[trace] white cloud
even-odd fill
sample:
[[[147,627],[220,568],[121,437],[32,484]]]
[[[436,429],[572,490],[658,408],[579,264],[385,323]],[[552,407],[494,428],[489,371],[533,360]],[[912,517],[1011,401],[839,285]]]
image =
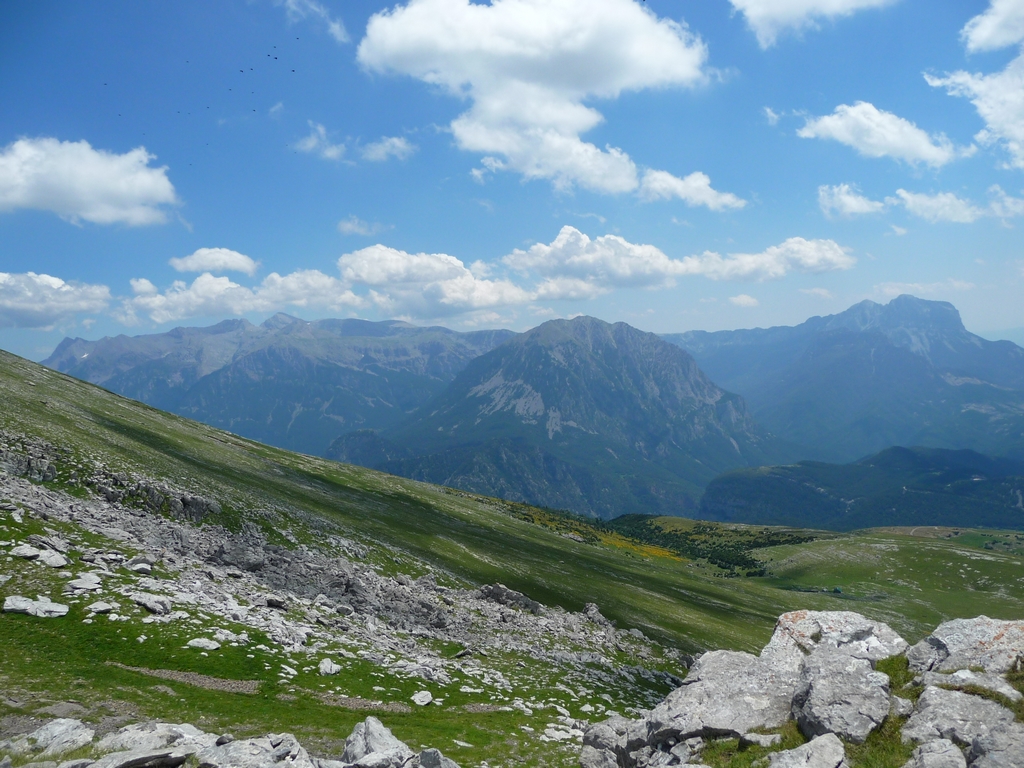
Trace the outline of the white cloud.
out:
[[[782,116],[769,107],[765,106],[763,109],[763,112],[769,124],[769,125],[773,126],[777,125],[781,117]]]
[[[579,138],[604,120],[600,112],[583,102],[592,98],[617,98],[622,92],[673,86],[692,86],[705,82],[706,46],[682,24],[658,16],[634,0],[494,0],[486,5],[463,0],[411,0],[372,16],[358,51],[358,61],[369,70],[409,75],[471,102],[471,107],[452,122],[450,127],[458,147],[490,157],[487,171],[510,169],[529,179],[549,179],[561,190],[577,186],[606,193],[634,192],[639,184],[636,165],[623,150],[609,146],[602,149]]]
[[[284,109],[283,102],[280,101],[275,104],[268,110],[268,114],[272,117],[278,117]]]
[[[974,137],[984,145],[1002,144],[1010,156],[1009,167],[1024,169],[1024,52],[1007,65],[1003,71],[987,75],[958,71],[941,78],[926,74],[925,79],[932,87],[944,87],[950,95],[964,97],[971,100],[985,124],[985,128]]]
[[[990,203],[990,210],[992,215],[996,217],[1005,219],[1020,216],[1024,216],[1024,199],[1011,197],[1004,192],[1001,187],[997,185],[993,185],[989,190],[992,199]]]
[[[344,144],[332,144],[328,138],[326,128],[321,124],[309,121],[311,132],[308,136],[302,139],[294,145],[297,150],[307,153],[316,154],[324,159],[333,160],[339,160],[344,156],[346,149]]]
[[[989,8],[984,12],[970,19],[961,32],[961,36],[969,52],[993,50],[1016,44],[1024,40],[1024,0],[992,0]]]
[[[161,294],[148,279],[134,279],[131,283],[135,296],[124,301],[120,314],[122,321],[133,323],[138,314],[144,314],[157,324],[193,317],[217,317],[278,310],[287,306],[335,309],[361,306],[365,302],[339,280],[315,270],[301,270],[284,276],[271,272],[260,285],[252,289],[235,283],[226,277],[216,277],[208,272],[200,275],[189,285],[182,281],[176,281]]]
[[[834,298],[833,294],[828,289],[822,288],[810,288],[808,289],[799,289],[801,293],[823,299],[830,300]]]
[[[887,202],[895,204],[902,204],[910,213],[933,223],[940,222],[971,223],[984,216],[986,212],[967,201],[950,192],[933,194],[913,193],[898,188],[895,198],[887,198]]]
[[[111,296],[108,286],[66,282],[53,276],[31,272],[16,274],[0,272],[0,327],[47,329],[77,313],[91,313],[103,311],[109,303]]]
[[[478,277],[457,258],[446,254],[410,253],[377,244],[339,257],[338,266],[346,282],[370,287],[369,295],[378,306],[390,313],[423,318],[434,318],[471,311],[525,303],[533,300],[534,294],[508,280],[494,280]]]
[[[745,16],[749,25],[756,35],[761,48],[767,48],[775,44],[779,34],[787,29],[798,31],[809,28],[816,28],[818,20],[829,20],[850,15],[859,10],[884,7],[896,0],[730,0],[734,8]]]
[[[142,146],[120,155],[95,149],[86,141],[63,142],[53,138],[22,138],[0,150],[0,211],[31,209],[52,211],[73,224],[83,220],[99,224],[119,223],[136,226],[166,222],[166,212],[160,207],[178,203],[175,190],[167,176],[167,167],[150,167],[149,163],[156,158]]]
[[[809,118],[804,127],[798,130],[797,135],[804,138],[832,139],[856,149],[860,154],[869,157],[890,157],[913,164],[922,163],[938,168],[959,157],[972,154],[974,146],[959,150],[942,134],[931,136],[911,122],[892,113],[880,110],[868,102],[858,102],[853,105],[838,105],[832,114],[816,118]]]
[[[348,217],[340,221],[337,226],[339,231],[343,234],[351,235],[371,236],[392,228],[377,222],[369,222],[362,220],[353,214]]]
[[[382,137],[379,141],[366,145],[362,151],[362,157],[367,160],[379,162],[387,160],[392,157],[401,160],[407,159],[417,150],[417,146],[402,137]]]
[[[178,272],[212,272],[235,271],[252,276],[258,268],[259,264],[248,256],[233,250],[222,248],[200,248],[190,255],[182,258],[171,258],[168,263]]]
[[[874,294],[889,298],[905,294],[920,296],[968,291],[976,288],[975,284],[951,278],[943,281],[930,283],[908,283],[890,282],[874,285]]]
[[[695,172],[681,179],[665,171],[647,170],[644,175],[639,191],[640,197],[649,200],[678,198],[691,206],[705,205],[713,211],[744,208],[746,201],[730,193],[721,193],[711,187],[710,179],[705,173]]]
[[[879,212],[885,208],[885,202],[872,200],[860,194],[856,188],[846,183],[834,186],[823,185],[818,187],[818,199],[820,208],[826,216],[830,218],[834,215],[845,217]]]
[[[331,17],[327,9],[320,3],[315,0],[279,0],[279,4],[284,4],[290,23],[309,18],[319,19],[326,25],[328,32],[338,43],[348,43],[350,38],[342,21]]]
[[[564,226],[551,245],[537,244],[525,251],[517,250],[502,260],[507,266],[522,273],[533,272],[551,280],[557,280],[564,291],[582,294],[586,289],[574,280],[603,291],[619,286],[652,287],[670,286],[679,277],[700,275],[717,280],[760,280],[780,278],[791,271],[819,272],[851,268],[856,260],[834,241],[791,238],[758,254],[731,254],[727,258],[713,252],[673,260],[655,246],[633,244],[618,236],[606,235],[592,239],[570,226]]]
[[[736,306],[743,307],[754,307],[759,306],[759,301],[755,298],[746,294],[741,294],[729,298],[729,302]]]
[[[894,224],[892,224],[891,228],[894,234],[898,236],[902,236],[906,235],[908,231],[907,229]]]

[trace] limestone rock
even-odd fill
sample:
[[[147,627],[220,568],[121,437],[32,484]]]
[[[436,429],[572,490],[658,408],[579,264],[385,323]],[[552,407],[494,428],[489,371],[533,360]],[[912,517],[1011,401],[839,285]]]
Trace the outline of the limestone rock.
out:
[[[843,611],[794,611],[780,616],[770,641],[762,652],[762,656],[792,656],[796,651],[805,656],[820,647],[829,647],[841,650],[854,657],[876,661],[905,652],[909,646],[907,642],[886,624],[872,620],[853,612]]]
[[[1024,764],[1024,725],[1016,723],[1006,727],[998,727],[991,730],[989,734],[976,738],[973,742],[969,751],[969,756],[971,768],[1018,768]]]
[[[97,574],[91,573],[84,573],[77,578],[68,582],[67,587],[72,590],[83,591],[92,591],[99,590],[102,586],[100,578]]]
[[[416,704],[420,706],[425,706],[430,704],[433,700],[433,695],[428,691],[424,690],[416,693],[410,699]]]
[[[401,755],[403,761],[408,761],[414,754],[409,747],[399,740],[375,717],[371,716],[364,721],[356,725],[353,731],[346,741],[346,746],[341,758],[342,763],[354,764],[375,753]]]
[[[842,742],[835,734],[826,734],[815,738],[809,742],[795,749],[769,754],[769,768],[839,768],[845,765],[845,752]]]
[[[793,700],[793,714],[802,732],[809,737],[832,733],[855,743],[863,743],[872,730],[879,726],[890,711],[888,675],[873,670],[869,661],[826,646],[815,652],[806,660],[802,680],[802,687]]]
[[[289,768],[316,768],[306,751],[291,734],[279,734],[260,738],[234,741],[218,746],[214,745],[196,753],[197,768],[271,768],[276,765],[289,766]]]
[[[42,749],[42,757],[57,756],[80,748],[90,743],[96,733],[78,720],[67,718],[58,718],[41,727],[32,733],[29,738],[35,742],[36,749]]]
[[[1020,658],[1024,657],[1024,621],[1003,621],[980,616],[972,619],[957,619],[943,623],[930,635],[910,649],[907,654],[911,669],[921,672],[928,671],[952,671],[974,667],[982,667],[986,672],[1000,674],[1009,671]]]
[[[106,735],[97,743],[97,750],[101,752],[118,752],[155,751],[171,746],[180,747],[191,745],[201,748],[215,744],[215,737],[204,732],[189,724],[175,724],[159,722],[148,722],[125,726],[117,731]]]
[[[960,748],[947,739],[940,739],[925,743],[915,749],[909,761],[902,768],[967,768],[967,762]]]
[[[114,610],[114,605],[103,601],[97,601],[86,607],[86,611],[100,615],[108,614]]]
[[[757,746],[767,748],[779,744],[782,738],[781,734],[771,734],[747,733],[740,737],[740,746]]]
[[[68,559],[58,552],[51,550],[43,550],[39,552],[38,560],[48,567],[55,568],[63,568],[69,564]]]
[[[147,593],[137,593],[132,596],[134,602],[147,610],[151,613],[159,615],[165,615],[170,613],[173,607],[172,601],[166,596]]]
[[[922,694],[918,702],[917,711],[904,726],[902,733],[904,741],[926,742],[941,739],[947,739],[964,746],[971,745],[974,740],[1013,723],[1015,714],[996,702],[963,692],[930,686]]]
[[[973,686],[985,689],[1002,695],[1015,702],[1021,700],[1024,696],[1000,675],[988,673],[978,673],[965,668],[949,674],[926,672],[919,676],[921,684],[925,685],[961,687]]]
[[[755,729],[780,727],[789,717],[793,698],[800,684],[800,669],[790,664],[774,664],[773,660],[733,651],[713,651],[703,655],[692,667],[682,686],[674,691],[652,711],[648,719],[650,744],[658,744],[670,738],[682,740],[695,736],[739,736]]]
[[[424,750],[419,754],[420,768],[459,768],[458,764],[446,757],[438,750],[433,748]]]
[[[325,658],[320,661],[318,668],[319,674],[322,676],[328,676],[335,675],[341,671],[341,666],[336,663],[330,658]]]
[[[619,764],[614,753],[610,751],[593,747],[585,744],[581,751],[579,760],[580,768],[618,768]]]
[[[40,596],[35,600],[21,596],[13,595],[5,598],[2,612],[11,613],[20,613],[42,618],[54,618],[61,617],[67,614],[69,610],[69,606],[51,601],[48,597]]]
[[[11,549],[9,553],[12,556],[28,560],[34,560],[39,558],[41,551],[27,544],[22,544]]]
[[[186,643],[187,647],[210,651],[220,650],[221,644],[217,641],[206,638],[194,638]]]

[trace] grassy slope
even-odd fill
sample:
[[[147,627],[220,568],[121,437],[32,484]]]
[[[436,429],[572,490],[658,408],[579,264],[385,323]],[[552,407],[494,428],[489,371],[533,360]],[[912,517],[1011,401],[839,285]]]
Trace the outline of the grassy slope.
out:
[[[304,511],[333,518],[354,538],[395,555],[401,563],[381,562],[386,567],[408,570],[408,558],[421,559],[472,583],[502,582],[546,603],[579,610],[585,602],[596,601],[606,615],[687,650],[705,647],[761,648],[779,612],[797,608],[846,608],[857,592],[888,594],[887,599],[858,602],[858,610],[892,618],[909,612],[907,619],[893,623],[915,640],[943,616],[983,612],[1004,617],[1024,615],[1024,593],[1018,581],[1024,567],[1020,558],[1010,553],[982,552],[946,539],[923,540],[896,533],[857,534],[768,552],[777,576],[768,579],[720,578],[721,570],[678,558],[660,549],[638,547],[611,534],[601,533],[606,545],[580,544],[550,529],[509,515],[503,503],[321,459],[281,451],[164,413],[0,352],[0,426],[40,436],[123,468],[170,480],[218,499],[229,513],[240,516],[255,505],[273,506],[287,515]],[[779,589],[790,586],[845,586],[843,598]],[[969,592],[961,613],[947,607],[956,595],[952,590]],[[947,573],[973,567],[965,581],[947,582]],[[921,582],[904,590],[896,582]],[[932,576],[926,568],[942,564]]]

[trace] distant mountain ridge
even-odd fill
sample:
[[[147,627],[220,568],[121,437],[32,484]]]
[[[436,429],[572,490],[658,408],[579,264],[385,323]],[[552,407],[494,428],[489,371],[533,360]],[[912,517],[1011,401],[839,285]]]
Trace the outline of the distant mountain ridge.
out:
[[[756,420],[784,440],[802,446],[805,457],[833,461],[851,461],[893,445],[921,445],[951,449],[973,449],[986,454],[1024,457],[1024,349],[1008,341],[991,342],[966,331],[954,305],[903,295],[884,305],[866,300],[835,316],[815,317],[797,326],[717,332],[694,331],[663,336],[691,353],[704,371],[718,384],[745,397]]]
[[[702,373],[690,355],[653,335],[622,323],[608,324],[594,318],[551,321],[515,337],[471,362],[445,390],[417,413],[377,436],[362,433],[342,436],[329,450],[328,456],[432,482],[600,517],[643,511],[660,514],[680,514],[693,510],[703,485],[724,469],[760,464],[783,454],[776,440],[753,423],[742,399],[719,388]]]
[[[713,480],[706,489],[700,505],[700,516],[709,520],[769,525],[808,526],[827,529],[848,530],[884,526],[937,526],[1024,529],[1024,461],[993,458],[972,451],[894,447],[847,465],[808,462],[733,471]]]
[[[340,432],[389,426],[434,396],[471,360],[515,334],[510,331],[494,330],[460,333],[441,327],[422,328],[398,321],[371,322],[357,319],[305,321],[279,313],[257,327],[245,320],[228,320],[206,328],[178,328],[166,333],[133,337],[121,336],[93,341],[66,338],[43,364],[134,399],[282,448],[320,455]]]

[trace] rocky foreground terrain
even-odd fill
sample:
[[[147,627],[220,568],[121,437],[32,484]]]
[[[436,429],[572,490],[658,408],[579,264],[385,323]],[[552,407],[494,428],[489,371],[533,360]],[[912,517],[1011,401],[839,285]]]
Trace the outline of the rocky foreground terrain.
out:
[[[806,743],[766,755],[762,762],[771,768],[850,768],[847,749],[875,740],[874,765],[897,765],[891,761],[877,762],[885,737],[904,745],[916,745],[904,768],[1015,768],[1024,767],[1024,724],[1020,721],[1022,693],[1006,679],[1010,674],[1017,683],[1024,654],[1024,621],[999,621],[983,617],[947,621],[913,647],[889,627],[853,612],[795,612],[781,616],[771,640],[759,655],[722,650],[703,654],[692,666],[683,684],[642,718],[631,720],[617,716],[587,728],[580,763],[583,768],[638,768],[702,764],[702,753],[715,751],[716,742],[738,738],[741,746],[780,747],[794,724]]]
[[[480,587],[396,556],[390,561],[325,521],[286,522],[271,509],[252,510],[229,526],[232,510],[193,490],[118,470],[40,440],[5,432],[0,435],[0,587],[2,632],[57,626],[70,646],[82,631],[119,650],[96,662],[153,682],[146,696],[179,696],[186,707],[192,691],[214,691],[251,700],[261,696],[286,704],[313,701],[365,718],[339,739],[257,731],[252,717],[237,729],[211,725],[206,715],[184,721],[147,718],[145,706],[129,706],[111,690],[58,689],[59,668],[0,671],[0,767],[98,768],[271,766],[391,768],[581,764],[582,768],[646,768],[681,765],[829,768],[1003,768],[1024,766],[1024,622],[979,618],[947,621],[913,647],[887,625],[848,611],[798,611],[784,614],[760,655],[723,650],[690,657],[611,624],[592,603],[579,613],[548,607],[497,582]],[[485,760],[462,739],[443,731],[445,717],[507,713],[519,718]],[[395,737],[385,722],[403,716],[431,722],[415,747]]]

